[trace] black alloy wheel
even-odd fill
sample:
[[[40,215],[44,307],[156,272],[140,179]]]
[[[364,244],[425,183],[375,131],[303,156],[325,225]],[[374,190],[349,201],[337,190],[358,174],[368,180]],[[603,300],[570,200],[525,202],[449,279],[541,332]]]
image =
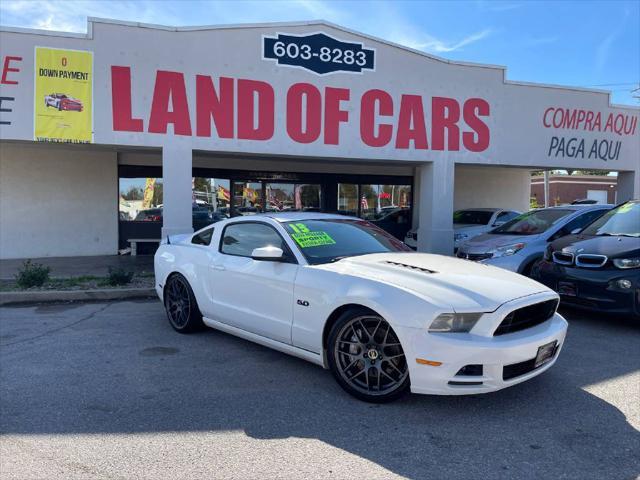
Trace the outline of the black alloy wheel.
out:
[[[327,357],[329,365],[336,379],[343,389],[357,398],[371,403],[384,403],[392,401],[407,393],[410,383],[407,359],[397,336],[387,321],[370,310],[362,309],[353,309],[344,313],[334,325],[329,336]]]
[[[167,316],[172,327],[179,333],[189,333],[200,329],[204,326],[201,314],[191,287],[185,277],[180,274],[174,273],[168,279],[165,288],[164,303]]]

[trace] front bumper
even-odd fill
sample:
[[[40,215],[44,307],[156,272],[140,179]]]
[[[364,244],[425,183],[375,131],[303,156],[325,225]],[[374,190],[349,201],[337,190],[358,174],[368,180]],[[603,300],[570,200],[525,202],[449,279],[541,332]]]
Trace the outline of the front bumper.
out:
[[[640,270],[636,269],[623,270],[619,269],[591,269],[560,265],[550,261],[541,261],[532,272],[532,277],[557,292],[561,281],[574,287],[574,295],[560,294],[562,303],[590,310],[625,315],[634,315],[640,317]],[[619,287],[617,281],[623,279],[631,281],[632,287],[627,289]]]
[[[509,334],[498,336],[485,336],[470,334],[430,334],[425,329],[407,328],[397,328],[404,347],[410,373],[412,392],[421,394],[454,395],[475,394],[496,391],[526,381],[544,372],[554,364],[563,345],[568,324],[560,314],[556,313],[551,319],[535,327]],[[530,361],[536,358],[539,347],[557,341],[554,358],[539,367],[507,380],[502,379],[504,367]],[[467,376],[455,375],[466,365],[483,365],[482,376]],[[443,363],[439,366],[418,364],[415,358],[422,358]]]

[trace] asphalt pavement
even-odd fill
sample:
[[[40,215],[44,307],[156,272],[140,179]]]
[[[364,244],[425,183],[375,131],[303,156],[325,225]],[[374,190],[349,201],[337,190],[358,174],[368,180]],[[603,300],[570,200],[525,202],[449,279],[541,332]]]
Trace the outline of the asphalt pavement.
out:
[[[411,395],[391,405],[372,405],[352,399],[339,388],[328,371],[292,357],[213,330],[185,336],[172,331],[158,301],[44,305],[0,309],[0,475],[3,479],[172,478],[288,479],[319,478],[372,480],[394,478],[428,479],[513,478],[628,479],[640,476],[640,323],[565,311],[571,326],[564,349],[556,365],[538,378],[499,392],[478,396],[448,397]]]

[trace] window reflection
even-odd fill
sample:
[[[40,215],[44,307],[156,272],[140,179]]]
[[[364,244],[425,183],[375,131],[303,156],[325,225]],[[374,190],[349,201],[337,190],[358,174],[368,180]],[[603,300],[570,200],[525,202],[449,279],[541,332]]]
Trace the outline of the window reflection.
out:
[[[321,186],[318,184],[297,184],[275,183],[266,183],[265,188],[267,199],[267,206],[266,211],[271,212],[298,211],[321,211]]]
[[[358,215],[358,204],[359,200],[358,195],[358,185],[354,184],[348,184],[338,183],[338,196],[337,207],[338,213],[345,215],[356,216]]]
[[[162,221],[163,185],[161,178],[119,178],[119,219],[122,221]]]
[[[262,211],[263,204],[262,193],[262,182],[246,182],[234,181],[232,187],[234,208],[233,215],[253,215]]]

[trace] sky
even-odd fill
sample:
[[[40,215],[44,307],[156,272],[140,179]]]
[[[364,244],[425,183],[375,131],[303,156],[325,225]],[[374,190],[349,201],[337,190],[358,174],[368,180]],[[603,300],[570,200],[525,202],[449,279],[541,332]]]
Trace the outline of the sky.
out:
[[[534,1],[530,0],[418,1],[338,1],[324,0],[202,1],[146,0],[130,1],[22,0],[1,0],[0,5],[0,25],[80,32],[86,32],[86,18],[90,16],[173,26],[187,26],[313,20],[323,19],[339,25],[448,59],[506,66],[508,79],[513,80],[598,88],[612,91],[612,103],[640,105],[640,91],[630,92],[640,86],[640,1]]]

